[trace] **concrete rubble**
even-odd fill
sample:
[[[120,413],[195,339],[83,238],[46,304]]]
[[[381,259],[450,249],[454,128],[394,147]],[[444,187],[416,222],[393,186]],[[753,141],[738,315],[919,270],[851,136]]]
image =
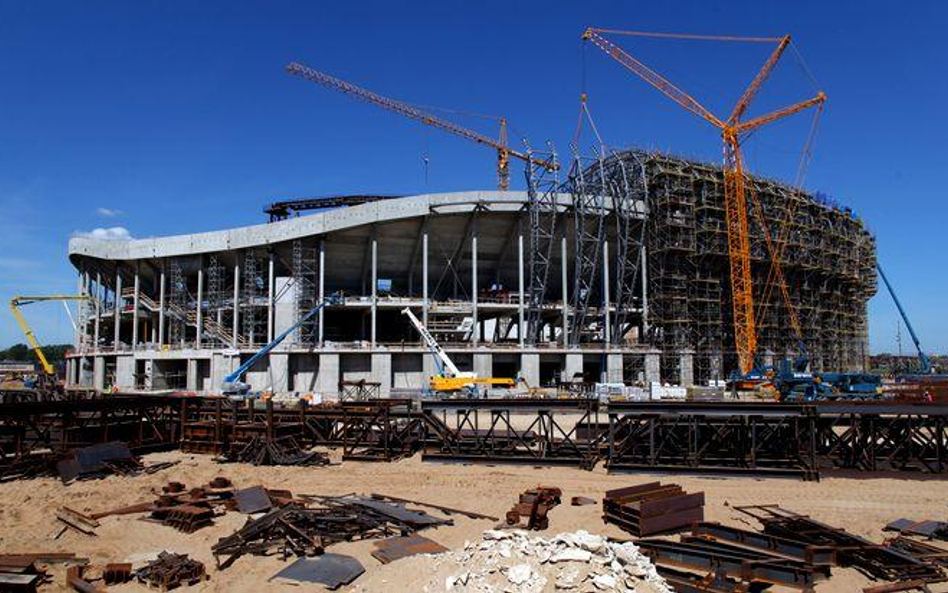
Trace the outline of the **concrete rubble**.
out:
[[[487,530],[482,535],[480,542],[465,542],[463,549],[433,555],[435,571],[423,590],[427,593],[449,591],[459,593],[473,592],[520,593],[560,592],[594,593],[600,591],[620,591],[642,593],[669,593],[673,591],[656,571],[650,560],[631,542],[621,543],[611,542],[600,536],[582,530],[557,535],[551,538],[533,537],[525,530]]]

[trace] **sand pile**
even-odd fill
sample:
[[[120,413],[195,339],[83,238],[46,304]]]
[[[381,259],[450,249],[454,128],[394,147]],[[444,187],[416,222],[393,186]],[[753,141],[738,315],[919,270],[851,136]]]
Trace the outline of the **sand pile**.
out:
[[[477,543],[466,542],[463,549],[432,556],[434,571],[423,589],[428,592],[442,591],[463,592],[497,592],[538,593],[544,591],[580,592],[591,591],[634,591],[638,593],[672,593],[671,589],[657,573],[650,561],[630,542],[619,544],[582,530],[557,535],[551,538],[532,537],[524,530],[503,531],[487,530]]]

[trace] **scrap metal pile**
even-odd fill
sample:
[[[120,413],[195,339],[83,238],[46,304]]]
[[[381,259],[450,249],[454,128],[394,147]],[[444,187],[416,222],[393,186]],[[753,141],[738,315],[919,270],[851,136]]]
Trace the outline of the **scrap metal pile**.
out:
[[[257,436],[244,444],[231,446],[224,458],[228,461],[249,463],[256,466],[267,465],[324,465],[330,463],[327,454],[313,451],[304,451],[292,436],[269,438]]]
[[[139,581],[164,591],[170,590],[182,585],[193,585],[208,578],[203,563],[189,558],[187,554],[175,554],[167,552],[161,552],[156,559],[137,571],[136,576]]]
[[[57,475],[67,484],[75,480],[98,479],[109,475],[132,476],[143,474],[151,474],[174,465],[174,462],[162,462],[145,466],[141,459],[133,454],[126,443],[119,441],[112,441],[81,448],[71,449],[62,453],[46,452],[39,452],[21,456],[0,466],[0,482],[5,481]]]
[[[703,492],[688,494],[677,484],[662,485],[659,481],[646,484],[607,491],[602,501],[604,522],[611,523],[636,536],[643,536],[680,529],[704,518],[703,511],[705,500]]]
[[[292,556],[316,556],[322,554],[325,548],[337,542],[389,537],[394,535],[407,536],[423,528],[454,524],[450,519],[440,519],[423,512],[410,510],[401,505],[357,496],[337,497],[306,497],[316,502],[313,507],[293,502],[273,510],[258,518],[249,520],[244,527],[233,534],[221,539],[211,548],[220,568],[226,568],[244,554],[266,555],[277,554],[284,558]]]
[[[550,509],[560,504],[562,493],[561,489],[554,487],[539,486],[534,489],[528,489],[519,496],[519,501],[506,514],[506,523],[510,526],[521,526],[529,530],[544,530],[550,525],[547,515]],[[521,521],[526,521],[522,526]]]
[[[920,580],[928,583],[948,580],[944,571],[936,565],[888,546],[873,543],[867,539],[775,505],[759,505],[734,508],[756,519],[764,526],[764,532],[776,536],[801,541],[809,545],[836,548],[839,565],[852,567],[872,578],[892,581],[909,580]]]

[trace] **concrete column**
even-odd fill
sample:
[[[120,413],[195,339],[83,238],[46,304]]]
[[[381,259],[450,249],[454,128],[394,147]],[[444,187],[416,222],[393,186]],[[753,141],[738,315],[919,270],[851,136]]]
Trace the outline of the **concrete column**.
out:
[[[603,342],[605,347],[609,348],[611,344],[611,331],[610,296],[610,285],[609,246],[608,241],[604,241],[602,248],[602,284],[603,306],[604,310],[603,317]]]
[[[684,387],[690,387],[694,385],[694,351],[682,351],[680,355],[680,384]]]
[[[525,329],[524,276],[524,248],[523,233],[518,236],[518,339],[520,348],[524,348],[525,338],[524,333]]]
[[[624,383],[624,378],[623,357],[621,353],[607,353],[606,358],[606,367],[604,371],[606,382],[613,383]]]
[[[232,340],[231,347],[236,349],[238,344],[237,339],[239,328],[239,288],[240,272],[239,263],[235,263],[234,268],[233,281],[233,308],[232,331]]]
[[[139,264],[136,264],[134,279],[132,326],[132,339],[131,341],[133,350],[137,348],[139,335],[138,325],[139,321],[140,291],[140,269]]]
[[[660,352],[656,350],[647,352],[644,356],[644,371],[646,383],[661,382]]]
[[[100,323],[102,299],[102,292],[101,273],[97,271],[96,278],[96,285],[94,299],[95,316],[94,325],[94,336],[93,351],[97,352],[99,348],[100,330]]]
[[[105,359],[101,356],[95,356],[93,360],[93,388],[99,392],[103,391],[105,387],[104,383],[105,379]]]
[[[422,361],[422,368],[424,377],[423,388],[427,390],[430,386],[430,377],[437,374],[437,365],[433,356],[430,352],[426,352],[423,356]]]
[[[316,383],[316,391],[326,396],[337,396],[339,391],[340,367],[340,356],[336,353],[320,353],[319,358],[318,375]]]
[[[267,343],[273,342],[274,337],[274,295],[275,287],[274,264],[274,255],[271,250],[268,257],[268,276],[267,319]]]
[[[471,238],[472,277],[472,292],[471,296],[472,302],[472,341],[475,348],[478,344],[480,335],[478,312],[478,273],[477,250],[477,235],[474,231]]]
[[[122,280],[121,275],[118,269],[116,269],[115,294],[114,319],[113,349],[117,351],[120,347],[121,327]]]
[[[270,363],[269,368],[271,388],[273,393],[285,393],[289,391],[289,353],[285,352],[272,352],[269,356]]]
[[[568,306],[569,308],[567,267],[567,246],[566,237],[561,237],[561,273],[562,295],[562,343],[564,347],[570,346],[569,331]]]
[[[135,362],[133,356],[127,355],[121,355],[116,357],[115,386],[121,389],[131,389],[135,387],[134,380],[134,370]]]
[[[423,301],[422,318],[422,323],[427,327],[428,323],[429,305],[429,289],[428,266],[429,261],[428,256],[428,228],[426,220],[423,232],[422,241],[422,280],[423,286],[422,297]]]
[[[198,391],[198,361],[192,358],[187,360],[186,377],[186,391]]]
[[[198,349],[202,347],[203,335],[203,263],[200,263],[197,275],[197,287],[196,310],[196,338],[195,345]]]
[[[74,347],[79,352],[83,352],[83,333],[84,335],[82,308],[82,301],[77,301],[78,305],[77,309],[76,324],[74,336]],[[84,272],[80,271],[78,274],[77,283],[77,294],[83,294]]]
[[[520,372],[521,376],[526,383],[528,387],[538,387],[540,382],[540,358],[539,354],[533,353],[523,353],[521,356],[521,367]]]
[[[149,360],[144,361],[144,369],[143,388],[146,390],[153,390],[154,365],[154,361],[151,359],[147,359]]]
[[[567,353],[565,357],[565,363],[562,375],[561,380],[565,382],[569,382],[573,380],[577,373],[582,375],[583,371],[583,353]]]
[[[481,378],[493,376],[492,354],[479,352],[473,354],[473,370],[476,375]]]
[[[392,359],[391,354],[385,353],[373,353],[371,358],[372,372],[374,379],[380,383],[380,397],[390,397],[392,384]]]
[[[370,322],[371,332],[371,347],[374,349],[376,345],[377,329],[377,289],[378,279],[377,256],[377,240],[374,235],[371,240],[371,318]]]
[[[319,303],[323,303],[326,297],[325,290],[325,239],[320,237],[319,246],[318,279]],[[318,342],[321,348],[324,342],[324,308],[320,308],[318,315]]]
[[[159,288],[159,311],[158,334],[158,341],[159,347],[165,345],[165,287],[166,283],[164,270],[160,271]]]

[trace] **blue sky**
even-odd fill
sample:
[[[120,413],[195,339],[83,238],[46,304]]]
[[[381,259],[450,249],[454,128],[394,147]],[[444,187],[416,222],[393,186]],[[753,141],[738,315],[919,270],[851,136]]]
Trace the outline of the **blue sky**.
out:
[[[494,185],[493,156],[490,151],[284,74],[285,63],[298,61],[410,102],[508,116],[513,143],[526,134],[535,146],[552,139],[564,153],[575,129],[580,92],[589,92],[590,108],[605,142],[615,146],[643,146],[717,162],[721,143],[711,127],[670,102],[591,46],[584,50],[579,35],[587,25],[639,30],[765,36],[792,35],[806,63],[828,98],[806,184],[852,207],[878,236],[880,258],[900,293],[928,350],[948,352],[943,226],[948,214],[943,177],[948,167],[948,56],[940,39],[948,26],[948,4],[941,2],[579,2],[199,2],[60,2],[0,1],[0,207],[5,223],[0,238],[0,300],[15,293],[75,290],[76,279],[65,253],[70,234],[120,226],[136,237],[203,231],[264,221],[262,206],[275,199],[354,192],[405,193],[490,188]],[[764,45],[623,39],[621,45],[690,92],[717,114],[725,113],[769,52]],[[802,114],[758,133],[745,147],[751,171],[789,181],[810,120]],[[815,87],[790,52],[751,110],[755,114],[810,96]],[[872,350],[894,350],[897,311],[882,292],[870,304]],[[27,312],[44,342],[69,341],[70,323],[59,305],[37,305]],[[23,340],[8,314],[0,313],[0,347]],[[492,122],[461,116],[459,122],[493,134]],[[513,188],[522,186],[522,171],[513,165]],[[580,147],[592,146],[585,131]]]

